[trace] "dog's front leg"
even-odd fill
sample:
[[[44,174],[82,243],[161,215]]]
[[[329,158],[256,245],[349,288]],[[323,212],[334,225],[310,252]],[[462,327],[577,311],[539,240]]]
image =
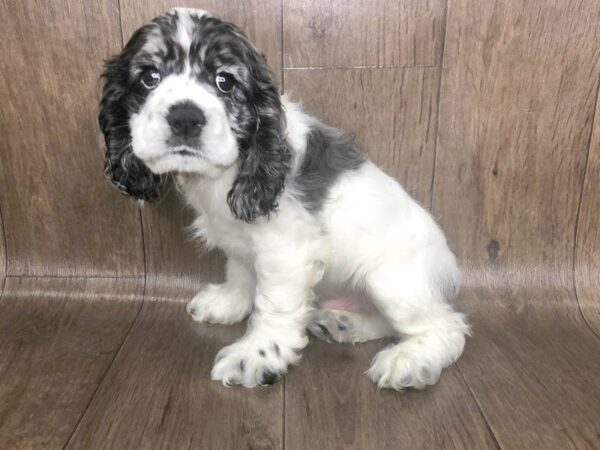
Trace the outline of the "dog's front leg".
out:
[[[218,354],[211,374],[212,380],[221,380],[225,385],[238,384],[248,387],[254,387],[272,384],[287,372],[288,365],[298,362],[301,352],[308,342],[306,326],[313,298],[312,288],[319,276],[320,265],[310,257],[310,252],[302,251],[302,246],[293,246],[293,249],[273,248],[273,252],[262,252],[257,256],[256,265],[257,285],[253,312],[249,320],[247,332],[239,341],[222,349]]]
[[[229,255],[226,266],[226,282],[222,284],[210,284],[198,293],[188,304],[186,309],[195,321],[224,324],[232,324],[243,320],[250,312],[252,304],[255,286],[255,278],[251,267],[247,267],[240,261]]]

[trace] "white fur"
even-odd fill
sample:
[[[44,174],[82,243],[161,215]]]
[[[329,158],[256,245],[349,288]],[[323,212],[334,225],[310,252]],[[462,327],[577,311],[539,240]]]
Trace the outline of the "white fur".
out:
[[[323,296],[343,286],[367,292],[383,316],[328,312],[312,316],[323,321],[324,315],[349,317],[353,335],[330,331],[335,340],[358,342],[395,334],[405,336],[403,341],[378,354],[368,374],[379,386],[400,389],[408,387],[421,388],[436,381],[442,369],[456,360],[462,351],[468,329],[462,314],[453,311],[439,291],[437,284],[444,281],[458,286],[458,269],[442,232],[429,215],[396,182],[369,162],[358,170],[343,174],[331,189],[328,198],[319,214],[309,214],[293,195],[293,189],[284,191],[278,213],[251,225],[233,218],[225,200],[236,171],[230,167],[214,179],[192,174],[181,175],[178,180],[184,195],[200,216],[195,225],[197,233],[211,245],[220,247],[232,258],[243,263],[256,282],[254,297],[255,311],[246,334],[241,340],[221,352],[212,374],[214,379],[250,386],[259,385],[263,371],[285,371],[287,366],[299,359],[297,352],[307,344],[303,331],[309,320],[314,288]],[[194,319],[228,323],[243,319],[246,308],[231,306],[240,280],[228,270],[227,283],[219,288],[212,286],[192,300],[190,306],[197,310],[203,306],[208,311],[193,314]],[[285,101],[289,140],[294,146],[295,158],[301,159],[304,150],[307,126],[313,119],[301,112],[297,106]],[[240,294],[237,300],[244,306],[249,298]],[[276,344],[280,348],[279,356],[269,349]],[[217,308],[216,292],[223,304]],[[259,356],[260,349],[268,353],[266,357]],[[245,371],[240,370],[240,361],[244,361]]]
[[[132,137],[132,144],[135,154],[144,161],[153,172],[159,174],[173,171],[199,173],[209,176],[219,174],[219,168],[232,166],[236,162],[238,155],[237,141],[230,127],[224,106],[217,96],[203,85],[196,82],[187,69],[183,74],[167,76],[149,95],[142,109],[131,117],[130,121]],[[191,101],[199,107],[205,115],[207,123],[203,128],[201,139],[202,152],[195,151],[195,156],[177,154],[166,143],[171,131],[165,119],[171,106],[186,100]],[[181,146],[180,150],[197,150]]]
[[[249,387],[260,385],[271,374],[283,375],[290,364],[296,363],[308,341],[305,331],[311,320],[334,327],[344,315],[352,326],[352,332],[331,334],[336,340],[358,342],[390,335],[403,336],[402,341],[376,355],[368,374],[379,387],[420,388],[436,382],[442,369],[460,357],[468,330],[463,315],[452,310],[443,292],[455,293],[459,276],[454,256],[448,248],[443,233],[428,213],[413,200],[398,183],[369,162],[356,170],[342,173],[329,190],[327,198],[318,213],[311,213],[300,203],[294,184],[306,147],[307,134],[314,119],[302,112],[300,107],[283,98],[287,124],[287,138],[292,150],[293,164],[276,213],[248,224],[233,217],[225,198],[236,176],[237,145],[220,100],[185,74],[165,79],[151,95],[140,113],[132,118],[133,150],[156,174],[176,170],[179,188],[198,216],[193,228],[209,245],[221,248],[229,258],[226,284],[211,285],[190,302],[187,309],[195,320],[229,324],[241,320],[253,309],[246,334],[238,341],[218,353],[211,377],[226,384],[239,384]],[[181,99],[192,99],[206,114],[209,132],[203,145],[206,152],[202,159],[172,155],[164,144],[166,108]],[[341,288],[367,294],[381,314],[373,315],[333,312],[314,314],[315,291],[320,295],[333,295]]]
[[[191,42],[191,37],[193,36],[194,28],[194,24],[192,17],[210,16],[209,12],[199,9],[178,7],[171,10],[171,12],[177,12],[179,19],[177,33],[177,41],[182,47],[185,52],[188,53]]]
[[[308,328],[313,335],[328,342],[332,340],[339,343],[347,343],[356,344],[378,339],[388,336],[394,336],[396,332],[386,319],[381,314],[376,311],[366,312],[361,313],[343,310],[329,309],[320,308],[313,311]]]
[[[226,267],[226,276],[229,282],[224,284],[210,284],[190,301],[187,306],[187,312],[197,321],[224,324],[230,324],[238,322],[247,317],[251,310],[255,285],[254,275],[248,270],[246,266],[233,258],[229,258]]]

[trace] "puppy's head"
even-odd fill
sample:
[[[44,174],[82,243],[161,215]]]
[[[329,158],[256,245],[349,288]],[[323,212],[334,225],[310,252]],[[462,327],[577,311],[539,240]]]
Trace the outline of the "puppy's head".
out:
[[[153,200],[159,195],[160,175],[169,172],[186,172],[214,178],[233,165],[237,168],[237,177],[228,194],[227,200],[234,217],[250,222],[261,216],[266,216],[277,207],[277,199],[283,188],[291,158],[284,134],[285,125],[281,102],[265,59],[235,26],[199,10],[175,9],[137,30],[120,54],[107,62],[99,121],[106,141],[106,171],[113,183],[126,193],[138,199]]]

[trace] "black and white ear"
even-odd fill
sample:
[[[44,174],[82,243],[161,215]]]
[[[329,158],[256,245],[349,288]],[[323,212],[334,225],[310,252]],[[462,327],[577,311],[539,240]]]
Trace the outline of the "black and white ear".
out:
[[[133,99],[128,99],[129,81],[129,64],[136,47],[144,38],[145,29],[140,29],[133,36],[121,54],[107,61],[104,74],[105,82],[100,105],[99,124],[104,135],[106,148],[105,157],[105,173],[112,183],[124,193],[138,199],[152,201],[159,196],[161,181],[159,176],[151,172],[144,162],[134,155],[132,150],[129,120]]]
[[[232,212],[235,217],[249,223],[260,217],[267,217],[278,208],[277,201],[284,188],[285,180],[291,165],[291,154],[285,135],[285,117],[280,98],[270,72],[263,57],[256,53],[255,58],[253,75],[254,79],[253,93],[250,102],[254,105],[255,115],[255,131],[241,147],[239,161],[239,173],[228,194],[227,201]]]

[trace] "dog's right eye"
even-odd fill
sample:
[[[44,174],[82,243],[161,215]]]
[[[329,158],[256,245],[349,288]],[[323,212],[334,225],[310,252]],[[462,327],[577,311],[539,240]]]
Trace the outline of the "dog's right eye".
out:
[[[141,82],[146,89],[153,89],[160,83],[161,79],[161,75],[159,71],[155,69],[149,69],[144,72],[141,78]]]

